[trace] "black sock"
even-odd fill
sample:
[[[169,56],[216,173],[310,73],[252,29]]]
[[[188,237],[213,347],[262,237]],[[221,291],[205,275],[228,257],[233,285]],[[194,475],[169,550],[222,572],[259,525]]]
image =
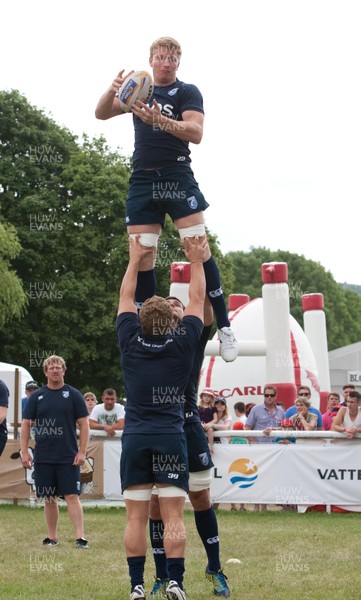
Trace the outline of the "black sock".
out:
[[[146,557],[144,556],[140,556],[138,557],[128,557],[127,559],[130,577],[131,581],[131,590],[133,590],[136,585],[144,585],[144,569]]]
[[[151,544],[156,570],[156,577],[162,580],[168,579],[167,561],[164,549],[163,541],[164,537],[164,526],[162,520],[157,520],[149,519],[149,527]]]
[[[156,280],[155,271],[156,270],[152,269],[148,271],[142,271],[138,272],[137,281],[137,285],[135,294],[135,298],[136,304],[138,309],[140,309],[143,302],[147,299],[151,297],[155,294],[156,286]]]
[[[203,511],[195,511],[194,514],[197,530],[205,548],[208,560],[208,568],[212,571],[218,571],[221,567],[219,553],[220,552],[219,547],[218,526],[216,516],[212,507]]]
[[[184,562],[184,561],[184,558],[171,558],[167,560],[169,576],[169,579],[177,582],[178,586],[183,589]]]
[[[212,255],[209,260],[203,263],[206,282],[206,291],[212,306],[216,319],[218,330],[226,326],[230,326],[227,309],[221,283],[219,271],[216,263]]]

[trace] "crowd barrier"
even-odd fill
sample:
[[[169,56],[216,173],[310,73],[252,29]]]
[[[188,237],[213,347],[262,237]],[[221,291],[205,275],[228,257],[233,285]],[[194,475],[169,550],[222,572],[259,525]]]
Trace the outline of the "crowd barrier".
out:
[[[271,443],[233,444],[215,443],[213,457],[214,466],[211,487],[211,495],[214,502],[254,504],[296,504],[301,512],[314,505],[323,505],[328,512],[332,506],[351,511],[361,512],[361,478],[360,453],[361,435],[349,441],[343,433],[321,431],[309,432],[292,431],[291,436],[297,438],[296,443],[286,444]],[[87,460],[82,473],[82,500],[94,500],[123,501],[120,486],[119,466],[121,450],[121,431],[111,440],[104,432],[92,431],[87,454]],[[19,440],[9,439],[0,461],[0,499],[28,499],[34,496],[32,471],[23,469],[21,462]],[[229,431],[215,433],[215,438],[234,437],[264,437],[263,431]],[[273,431],[269,437],[289,437],[291,432]],[[32,450],[35,444],[31,440],[29,446]],[[174,460],[173,471],[178,468]],[[157,469],[163,468],[158,464]]]

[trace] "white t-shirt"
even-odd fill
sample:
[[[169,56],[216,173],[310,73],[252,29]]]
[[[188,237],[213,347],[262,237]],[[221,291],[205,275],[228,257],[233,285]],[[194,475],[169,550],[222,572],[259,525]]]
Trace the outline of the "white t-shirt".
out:
[[[239,417],[238,416],[238,420],[244,424],[245,425],[247,420],[247,416],[245,414],[243,415]]]
[[[232,419],[229,417],[225,417],[227,418],[221,419],[216,423],[219,425],[229,425],[228,428],[228,429],[232,429]],[[226,437],[220,437],[222,438],[218,438],[221,444],[228,444],[230,438]],[[215,431],[217,431],[216,428]]]
[[[95,406],[92,411],[89,418],[95,421],[100,424],[105,425],[111,425],[115,423],[120,419],[123,419],[125,415],[125,411],[123,406],[116,403],[110,411],[105,409],[104,403]]]

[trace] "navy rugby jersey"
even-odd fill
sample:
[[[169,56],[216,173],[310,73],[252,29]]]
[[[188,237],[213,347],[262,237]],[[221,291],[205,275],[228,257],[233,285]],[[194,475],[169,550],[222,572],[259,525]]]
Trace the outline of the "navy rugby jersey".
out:
[[[190,156],[189,143],[179,139],[167,132],[165,123],[164,128],[155,124],[151,126],[144,123],[137,117],[133,115],[135,138],[133,160],[133,171],[155,168],[191,162]],[[183,112],[190,110],[204,113],[202,95],[195,85],[177,81],[168,86],[155,86],[153,94],[148,105],[152,106],[154,97],[161,107],[162,115],[181,122]]]
[[[141,433],[145,434],[164,433],[183,433],[185,396],[184,392],[193,364],[194,355],[203,329],[202,321],[198,318],[193,316],[186,316],[177,328],[167,335],[160,337],[146,337],[142,334],[138,316],[134,313],[127,312],[119,314],[116,322],[117,334],[121,355],[121,365],[123,373],[126,396],[124,434],[131,433]]]
[[[76,420],[89,415],[81,392],[66,383],[61,389],[54,390],[44,386],[32,393],[27,401],[24,411],[23,418],[35,421],[35,439],[36,443],[34,455],[34,463],[71,463],[78,451],[76,432]]]

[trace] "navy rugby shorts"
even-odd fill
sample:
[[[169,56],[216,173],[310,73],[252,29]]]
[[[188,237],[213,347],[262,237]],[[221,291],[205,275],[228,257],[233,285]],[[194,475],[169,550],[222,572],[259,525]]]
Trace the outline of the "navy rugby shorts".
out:
[[[173,221],[205,210],[209,206],[200,190],[197,182],[189,165],[163,167],[156,170],[144,170],[133,172],[130,178],[130,184],[126,206],[126,225],[139,225],[159,223],[163,226],[167,213]]]
[[[122,492],[129,486],[152,483],[160,483],[178,487],[188,492],[188,482],[189,476],[186,439],[184,433],[174,434],[122,434],[122,448],[120,470]]]
[[[52,464],[54,463],[35,463],[34,468],[34,473],[36,492],[37,498],[65,496],[71,494],[80,494],[81,487],[80,484],[80,468],[70,463]]]
[[[189,471],[192,473],[207,470],[214,466],[209,449],[208,439],[200,422],[195,421],[187,423],[187,420],[184,425],[184,430],[186,435],[189,466]]]

